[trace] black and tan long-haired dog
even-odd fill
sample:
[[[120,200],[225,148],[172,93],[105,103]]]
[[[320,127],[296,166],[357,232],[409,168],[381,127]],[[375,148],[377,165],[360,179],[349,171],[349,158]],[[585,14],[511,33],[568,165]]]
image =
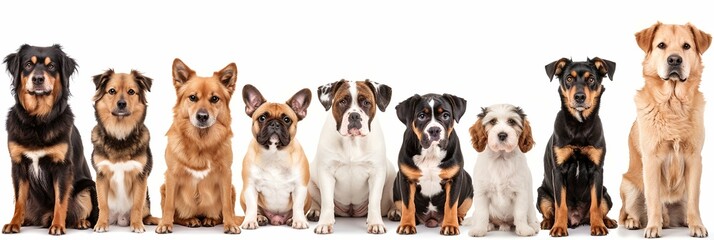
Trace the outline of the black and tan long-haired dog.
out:
[[[548,77],[552,80],[553,76],[557,76],[560,82],[559,93],[561,100],[561,109],[555,118],[554,131],[546,147],[544,159],[544,179],[542,185],[538,190],[537,209],[543,214],[542,229],[550,229],[550,235],[555,237],[568,236],[567,228],[589,223],[591,227],[591,235],[607,235],[607,228],[617,228],[617,223],[606,215],[612,207],[612,202],[603,183],[603,167],[606,148],[603,128],[598,114],[601,96],[605,89],[602,84],[603,76],[612,79],[615,69],[616,63],[596,57],[583,62],[574,62],[564,57],[545,66]]]
[[[152,168],[152,157],[149,145],[150,135],[148,130],[144,123],[146,115],[147,103],[145,93],[149,91],[153,80],[134,70],[129,73],[116,73],[111,69],[92,78],[96,88],[94,99],[95,116],[97,123],[92,132],[92,142],[94,147],[92,157],[92,162],[97,174],[97,185],[99,216],[97,223],[94,228],[94,232],[106,232],[110,223],[125,226],[130,225],[131,231],[140,233],[145,231],[144,224],[157,225],[159,219],[151,217],[149,209],[150,205],[147,187],[147,180]]]
[[[15,198],[15,210],[11,222],[3,227],[3,233],[18,233],[21,226],[37,225],[49,228],[49,234],[60,235],[66,233],[66,226],[82,229],[90,228],[96,221],[97,216],[95,184],[84,156],[80,135],[74,124],[74,116],[68,104],[70,76],[76,71],[76,62],[64,53],[59,45],[48,47],[37,47],[23,44],[17,52],[9,55],[4,59],[8,72],[12,75],[15,104],[9,111],[6,126],[8,133],[8,144],[12,165],[12,175]]]

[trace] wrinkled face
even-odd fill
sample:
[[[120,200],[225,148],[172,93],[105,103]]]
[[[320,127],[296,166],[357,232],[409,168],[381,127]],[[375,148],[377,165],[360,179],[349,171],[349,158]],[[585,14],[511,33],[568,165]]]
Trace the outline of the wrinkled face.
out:
[[[426,97],[416,104],[412,122],[410,126],[418,138],[422,148],[426,149],[434,145],[438,145],[442,149],[448,146],[448,139],[453,130],[454,124],[454,116],[452,107],[450,103],[444,99],[437,97]]]
[[[297,128],[298,117],[287,104],[277,103],[264,103],[252,114],[253,124],[252,130],[256,141],[267,149],[273,146],[279,150],[288,145],[289,145],[296,132]]]
[[[521,109],[513,106],[504,104],[502,105],[496,105],[486,108],[478,117],[482,119],[481,123],[482,123],[487,135],[487,145],[491,150],[496,152],[500,151],[511,152],[517,147],[520,136],[524,130],[524,118],[525,116]]]
[[[95,83],[97,86],[97,90],[94,96],[96,115],[110,134],[117,138],[122,139],[131,133],[131,131],[143,122],[146,112],[146,99],[145,95],[151,85],[151,79],[142,75],[135,71],[130,74],[122,73],[114,73],[111,69],[103,74],[94,76]]]
[[[644,71],[650,73],[654,76],[655,74],[664,80],[673,80],[686,81],[689,77],[693,67],[698,67],[700,62],[699,55],[695,48],[695,43],[693,33],[687,26],[679,25],[662,25],[655,32],[651,42],[652,50],[647,56],[644,65]]]
[[[318,88],[318,96],[320,101],[327,110],[332,109],[332,114],[336,122],[336,129],[342,136],[357,137],[365,136],[371,132],[371,124],[378,109],[384,111],[391,98],[391,88],[385,85],[370,81],[350,81],[343,80],[324,85]]]

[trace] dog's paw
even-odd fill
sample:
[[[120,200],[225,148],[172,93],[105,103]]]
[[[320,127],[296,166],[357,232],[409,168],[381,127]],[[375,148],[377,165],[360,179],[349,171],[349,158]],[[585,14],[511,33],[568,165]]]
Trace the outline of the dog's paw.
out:
[[[538,233],[540,229],[540,226],[538,222],[536,221],[537,222],[532,222],[528,224],[531,228],[535,230],[536,233]]]
[[[91,225],[91,224],[88,220],[84,219],[80,219],[82,220],[78,220],[74,226],[75,229],[82,230],[89,229]]]
[[[539,231],[537,230],[526,224],[527,225],[517,225],[515,228],[515,233],[519,236],[532,236],[534,235]]]
[[[449,236],[454,235],[458,235],[460,234],[459,227],[458,225],[443,225],[441,228],[440,233],[441,235],[445,235]]]
[[[489,230],[490,232],[489,228],[493,227],[493,224],[489,224],[486,228],[477,226],[472,227],[468,232],[469,236],[474,237],[482,237],[486,235]]]
[[[391,221],[400,221],[401,219],[401,211],[394,209],[390,210],[389,210],[387,214],[387,218]]]
[[[240,234],[241,232],[239,225],[235,223],[225,223],[224,221],[224,233],[227,234]]]
[[[561,237],[568,236],[568,232],[567,227],[563,226],[553,226],[550,231],[550,235],[553,237]]]
[[[610,229],[614,229],[618,227],[618,225],[617,221],[606,217],[606,218],[603,219],[604,224],[606,228]]]
[[[317,234],[329,234],[333,232],[333,224],[319,224],[315,227],[314,232]]]
[[[319,221],[320,214],[320,210],[316,210],[310,209],[306,215],[306,218],[310,221],[315,222]]]
[[[644,235],[645,238],[657,238],[661,237],[662,227],[658,226],[649,226],[645,228]]]
[[[266,217],[262,215],[258,215],[257,218],[258,227],[259,226],[265,226],[269,223],[269,219]]]
[[[642,229],[641,224],[639,220],[631,218],[627,218],[626,220],[625,218],[624,224],[623,222],[625,228],[631,230]]]
[[[202,222],[202,226],[205,227],[213,227],[217,225],[221,224],[221,221],[217,220],[219,219],[208,218],[204,218]]]
[[[162,222],[160,222],[156,228],[155,231],[157,234],[161,234],[172,233],[173,228],[173,224],[166,224]]]
[[[289,219],[286,223],[294,229],[305,229],[309,228],[309,223],[308,225],[307,219],[302,219],[298,220],[294,219]]]
[[[497,229],[495,224],[491,223],[488,223],[487,230],[488,232],[495,231]]]
[[[508,224],[500,224],[498,230],[501,231],[505,231],[503,232],[511,231],[511,226]]]
[[[397,233],[400,234],[416,234],[416,227],[415,225],[407,224],[402,224],[404,225],[400,225],[397,229]]]
[[[202,225],[201,221],[197,218],[194,218],[186,220],[186,227],[193,228],[197,228],[202,226]]]
[[[49,234],[57,236],[62,235],[66,233],[66,229],[64,225],[58,224],[53,224],[49,229]]]
[[[604,225],[600,226],[595,225],[591,225],[591,236],[603,236],[608,235],[608,231],[606,227]]]
[[[257,229],[259,225],[256,219],[252,220],[245,219],[242,224],[241,227],[243,229],[250,230]]]
[[[143,233],[146,231],[143,222],[139,221],[140,222],[135,222],[130,224],[130,228],[132,232],[137,233]]]
[[[540,224],[540,228],[543,230],[550,230],[552,227],[554,223],[553,220],[549,219],[543,219]]]
[[[693,237],[703,238],[708,236],[708,232],[706,228],[702,225],[688,225],[690,236]]]
[[[93,231],[99,233],[103,233],[108,231],[108,227],[109,227],[107,222],[97,222],[94,227]]]
[[[379,223],[377,224],[368,224],[368,233],[375,234],[382,234],[386,233],[386,228],[384,224],[383,223]]]
[[[4,225],[2,232],[3,234],[14,233],[19,233],[20,231],[20,224],[17,224],[12,223]]]

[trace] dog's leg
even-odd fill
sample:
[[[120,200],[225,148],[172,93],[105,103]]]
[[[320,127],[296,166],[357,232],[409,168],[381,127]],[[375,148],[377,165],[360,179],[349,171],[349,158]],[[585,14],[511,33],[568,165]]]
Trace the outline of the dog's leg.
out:
[[[304,210],[306,202],[309,197],[307,191],[307,187],[301,183],[297,183],[294,190],[292,194],[293,201],[292,212],[293,210],[291,227],[297,229],[307,229],[309,226],[305,214]]]
[[[644,238],[657,238],[661,236],[662,226],[662,204],[660,200],[660,194],[661,162],[662,160],[658,158],[655,153],[645,153],[642,160],[643,164],[643,175],[644,183],[646,208],[648,223],[644,233]]]
[[[386,233],[386,228],[382,219],[381,205],[382,201],[383,191],[386,179],[386,171],[375,171],[368,179],[369,190],[368,203],[368,210],[367,223],[368,233],[377,234],[381,234]],[[379,167],[373,167],[373,169],[379,169]]]
[[[555,206],[553,197],[552,197],[547,189],[543,185],[537,189],[538,194],[537,203],[536,205],[539,211],[541,212],[543,219],[540,224],[540,228],[543,230],[550,230],[554,223],[554,210]]]
[[[602,197],[600,203],[600,211],[603,217],[603,222],[606,228],[610,229],[614,229],[618,227],[617,221],[614,220],[608,217],[607,215],[612,208],[612,201],[610,196],[605,186],[603,186]]]
[[[148,186],[146,191],[145,194],[145,199],[143,209],[143,220],[142,220],[145,225],[157,225],[161,219],[153,216],[151,215],[150,206],[150,199],[148,190]]]
[[[527,191],[522,191],[516,192],[515,197],[513,200],[513,224],[515,227],[515,231],[518,236],[533,236],[538,232],[537,228],[531,227],[529,220],[529,214],[531,214],[531,210],[534,210],[531,198],[531,194],[529,194],[530,189],[523,189]]]
[[[394,221],[401,221],[402,215],[403,203],[401,195],[401,190],[399,189],[402,189],[401,182],[397,177],[393,183],[393,187],[391,192],[394,206],[395,208],[393,215],[389,216],[388,215],[389,220]]]
[[[620,214],[620,220],[621,224],[624,224],[624,227],[631,230],[640,229],[642,225],[642,221],[640,219],[642,209],[641,205],[643,200],[641,197],[641,193],[628,178],[623,177],[620,190],[621,194],[622,204],[622,208]]]
[[[171,169],[167,169],[166,181],[161,190],[162,200],[162,218],[155,230],[156,233],[163,234],[168,233],[172,233],[173,229],[174,220],[175,214],[175,194],[176,187],[174,177]]]
[[[690,236],[695,237],[708,237],[708,232],[702,222],[700,215],[699,203],[700,191],[700,185],[702,170],[702,159],[700,154],[694,154],[687,157],[688,163],[685,167],[685,174],[684,172],[687,196],[686,209],[687,209],[686,218],[689,230],[690,230]]]
[[[392,196],[394,192],[395,180],[396,176],[396,172],[393,168],[390,163],[382,163],[387,166],[386,173],[386,178],[384,183],[384,187],[382,191],[382,210],[381,214],[384,215],[386,214],[387,218],[391,221],[399,221],[401,218],[401,207],[399,208],[395,205],[395,201]]]
[[[15,190],[15,208],[13,216],[11,222],[3,227],[3,233],[19,233],[20,229],[23,224],[25,217],[26,206],[25,205],[27,202],[29,191],[29,182],[24,179],[20,179],[19,180],[15,173],[13,176],[13,183]],[[13,163],[13,168],[16,168],[15,163]]]
[[[603,221],[603,214],[601,210],[602,188],[602,173],[601,175],[602,168],[593,173],[594,182],[591,186],[590,197],[589,219],[591,228],[591,236],[603,236],[608,234],[608,231]]]
[[[108,225],[109,214],[108,201],[108,197],[109,183],[110,176],[108,176],[104,173],[100,171],[97,175],[96,181],[97,191],[97,196],[99,213],[98,220],[94,227],[94,232],[102,233],[107,231],[109,226]]]
[[[416,234],[416,222],[415,203],[416,181],[406,179],[401,173],[399,173],[396,181],[400,181],[400,191],[402,198],[402,215],[399,227],[397,229],[398,234]]]
[[[319,179],[319,187],[321,194],[321,211],[318,223],[314,230],[315,233],[320,234],[328,234],[333,232],[333,225],[335,222],[334,207],[335,183],[336,179],[331,173],[329,169],[322,169],[318,167],[317,176]]]
[[[553,237],[559,237],[568,236],[568,229],[567,231],[568,223],[568,210],[566,194],[566,189],[563,185],[559,175],[556,174],[554,183],[554,187],[556,199],[555,204],[555,218],[554,223],[549,234]]]
[[[311,202],[310,207],[306,214],[306,217],[309,221],[316,222],[319,220],[321,208],[320,204],[321,196],[320,190],[318,189],[316,184],[311,180],[308,184],[308,194],[312,201]]]
[[[244,183],[244,187],[242,195],[242,201],[245,206],[244,207],[245,216],[241,226],[241,228],[249,230],[257,229],[259,227],[258,218],[258,193],[250,180]]]
[[[141,233],[145,232],[145,228],[143,222],[143,211],[145,204],[147,188],[147,182],[145,178],[141,180],[135,181],[132,191],[133,203],[130,215],[130,227],[131,231],[137,233]]]
[[[69,198],[71,190],[71,184],[68,183],[71,182],[71,177],[67,177],[61,180],[58,176],[62,176],[68,173],[67,172],[56,175],[53,180],[55,195],[54,209],[53,218],[51,225],[49,229],[49,234],[54,235],[62,235],[66,233],[66,221],[68,205]]]
[[[222,176],[220,184],[220,195],[222,207],[222,214],[224,229],[224,233],[231,234],[239,234],[241,231],[239,226],[236,222],[235,211],[235,196],[234,190],[232,184],[232,173],[229,167]],[[232,158],[232,154],[229,154],[231,158]],[[228,160],[223,162],[229,162]]]
[[[445,198],[444,215],[443,220],[441,226],[440,234],[445,235],[460,235],[458,220],[457,212],[458,204],[462,186],[460,181],[454,182],[453,179],[445,180],[444,186]]]
[[[473,200],[474,201],[475,209],[470,220],[472,225],[469,231],[469,236],[474,237],[482,237],[486,235],[489,230],[489,214],[490,202],[483,192],[483,189],[475,189],[475,192]]]

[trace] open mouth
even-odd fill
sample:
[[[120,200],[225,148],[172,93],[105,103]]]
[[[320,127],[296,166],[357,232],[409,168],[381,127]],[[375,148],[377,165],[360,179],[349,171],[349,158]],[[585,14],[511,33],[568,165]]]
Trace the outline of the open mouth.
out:
[[[129,116],[131,113],[125,110],[115,110],[117,111],[112,111],[112,115],[114,116],[121,117]]]
[[[28,92],[30,95],[41,96],[49,95],[51,92],[51,90],[49,90],[41,88],[37,88],[33,89],[28,91]]]
[[[576,110],[577,111],[581,112],[586,110],[590,108],[590,106],[583,104],[571,104],[571,108]]]

